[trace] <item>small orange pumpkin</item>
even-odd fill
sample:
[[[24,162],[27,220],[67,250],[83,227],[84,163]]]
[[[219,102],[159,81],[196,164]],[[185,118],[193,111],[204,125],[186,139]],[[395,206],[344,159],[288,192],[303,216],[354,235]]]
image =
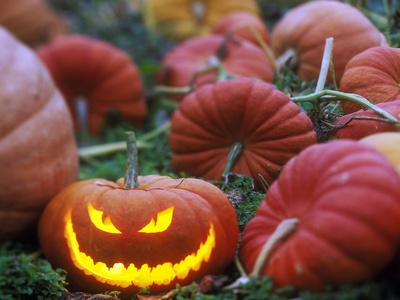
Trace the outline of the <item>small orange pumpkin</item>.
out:
[[[61,189],[68,184],[76,180],[78,176],[78,156],[71,116],[62,96],[55,86],[48,71],[32,50],[12,36],[10,32],[0,26],[0,42],[1,46],[0,65],[2,72],[0,79],[0,190],[0,241],[35,236],[37,222],[42,211],[49,200]]]
[[[291,101],[287,95],[277,89],[271,84],[254,80],[246,77],[241,77],[202,86],[186,96],[172,116],[169,141],[173,154],[172,163],[175,170],[184,172],[188,175],[211,180],[221,180],[226,171],[247,175],[257,180],[260,173],[269,184],[278,177],[280,168],[291,158],[310,145],[316,143],[316,137],[311,120],[296,104]],[[231,160],[227,165],[229,153],[237,149],[239,153],[235,161]],[[233,166],[226,170],[226,166],[232,163]]]
[[[0,0],[0,24],[6,28],[16,36],[22,42],[32,46],[45,42],[56,36],[67,32],[67,23],[63,16],[52,9],[46,0]]]
[[[375,103],[380,103],[400,99],[400,49],[386,46],[378,46],[366,50],[352,58],[346,66],[340,85],[340,89],[342,92],[358,94]],[[342,100],[342,107],[345,113],[349,113],[354,112],[360,109],[360,105]]]
[[[207,83],[215,82],[218,78],[218,70],[202,73],[198,73],[212,67],[221,67],[227,73],[232,76],[242,76],[255,78],[272,83],[275,69],[274,65],[270,57],[261,49],[248,41],[242,40],[233,40],[222,35],[211,35],[209,36],[192,38],[178,45],[164,56],[162,61],[163,67],[157,72],[157,84],[175,88],[182,88],[187,87],[191,84],[197,87]],[[168,97],[175,101],[181,101],[184,95],[180,94],[168,94]]]
[[[256,35],[258,34],[261,40],[267,44],[269,44],[269,31],[266,25],[261,18],[257,15],[248,12],[242,11],[236,11],[223,16],[217,23],[213,26],[212,31],[213,34],[233,34],[237,36],[253,43],[256,45],[260,46],[260,41],[258,40]]]
[[[290,9],[275,25],[272,29],[271,34],[271,46],[277,58],[279,64],[286,64],[296,72],[299,77],[307,81],[318,79],[326,38],[334,37],[333,59],[336,82],[340,82],[342,76],[346,65],[351,58],[365,50],[374,46],[387,45],[387,42],[384,36],[373,24],[370,20],[357,9],[349,4],[336,1],[323,0],[319,1],[310,1],[299,5]]]
[[[46,65],[59,88],[67,101],[74,118],[76,128],[81,128],[86,124],[80,124],[75,108],[76,102],[80,96],[87,100],[88,108],[87,125],[90,133],[99,134],[103,129],[105,120],[108,112],[116,110],[135,127],[140,126],[147,115],[147,109],[144,94],[144,90],[140,74],[135,64],[127,53],[104,41],[83,35],[75,34],[61,36],[37,48],[36,52]]]
[[[333,124],[335,128],[329,134],[329,138],[334,139],[334,138],[345,139],[353,139],[358,140],[369,135],[381,132],[391,132],[399,130],[395,124],[367,118],[380,118],[379,115],[371,110],[362,110],[362,109],[353,113],[347,114],[337,119]],[[376,106],[384,110],[400,121],[400,99],[388,102],[378,103]]]

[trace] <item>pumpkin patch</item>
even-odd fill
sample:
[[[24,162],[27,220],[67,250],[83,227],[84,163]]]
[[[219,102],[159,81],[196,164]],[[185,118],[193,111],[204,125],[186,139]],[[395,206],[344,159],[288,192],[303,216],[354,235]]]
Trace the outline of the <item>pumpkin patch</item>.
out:
[[[400,207],[397,134],[400,129],[399,100],[396,96],[396,51],[400,44],[397,4],[392,1],[235,1],[132,0],[112,1],[48,0],[49,5],[61,13],[69,32],[43,42],[17,47],[0,33],[0,165],[0,237],[0,299],[139,299],[279,300],[352,299],[379,300],[400,298],[399,279]],[[299,55],[282,58],[281,45],[290,47]],[[137,135],[137,155],[134,144],[123,140]],[[356,102],[357,110],[350,113],[345,107]],[[26,18],[25,29],[31,29]]]

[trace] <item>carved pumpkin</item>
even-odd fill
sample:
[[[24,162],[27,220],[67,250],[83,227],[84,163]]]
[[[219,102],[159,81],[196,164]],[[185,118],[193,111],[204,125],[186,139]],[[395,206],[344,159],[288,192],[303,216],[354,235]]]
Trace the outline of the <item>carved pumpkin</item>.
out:
[[[381,46],[371,48],[366,50],[352,58],[346,66],[340,85],[340,89],[342,92],[358,94],[375,103],[380,103],[400,99],[400,49],[389,47]],[[361,108],[359,104],[343,101],[342,106],[345,113],[355,112]]]
[[[0,26],[0,42],[1,46],[0,67],[2,74],[0,81],[0,192],[0,241],[34,236],[36,226],[40,215],[47,202],[64,186],[77,179],[78,175],[78,162],[77,147],[74,136],[71,116],[60,93],[56,88],[47,70],[31,49],[17,40],[6,30]]]
[[[260,17],[254,14],[242,11],[230,13],[224,16],[213,26],[212,31],[213,34],[225,34],[229,33],[249,41],[258,46],[260,46],[260,42],[256,36],[257,32],[262,41],[269,45],[269,31],[266,25]],[[256,33],[252,32],[255,31]]]
[[[175,170],[184,172],[188,175],[213,180],[220,180],[225,171],[228,155],[233,148],[242,149],[230,171],[250,176],[258,180],[258,174],[262,175],[266,181],[270,183],[277,178],[280,168],[291,158],[305,148],[316,143],[316,135],[313,129],[313,125],[308,116],[300,110],[296,104],[290,101],[289,97],[270,84],[243,77],[205,85],[186,96],[172,116],[169,140],[173,154],[172,163]]]
[[[382,118],[377,114],[371,110],[362,110],[345,115],[336,120],[333,125],[338,127],[329,133],[329,138],[352,139],[358,140],[369,135],[376,133],[382,132],[399,131],[395,124],[380,121],[371,119],[356,119],[359,118]],[[389,113],[400,121],[400,100],[395,100],[390,102],[378,103],[376,106],[384,110]]]
[[[289,10],[275,25],[272,29],[271,34],[271,46],[277,58],[279,64],[286,64],[296,72],[298,76],[304,80],[309,81],[318,78],[326,40],[326,38],[334,37],[333,58],[334,68],[336,80],[339,83],[343,74],[345,66],[351,58],[365,50],[374,46],[387,45],[387,42],[384,36],[373,24],[370,20],[354,7],[349,4],[336,1],[310,1],[299,5]]]
[[[328,285],[355,284],[369,280],[385,268],[393,257],[400,240],[400,179],[393,167],[379,152],[368,145],[348,140],[338,140],[322,144],[317,144],[309,147],[288,162],[279,177],[270,187],[265,199],[260,205],[252,219],[246,224],[240,246],[239,257],[244,269],[253,275],[271,275],[276,288],[292,285],[301,290],[322,291]],[[283,234],[267,247],[266,242],[273,237],[278,237],[278,231]],[[280,224],[292,225],[285,229]]]
[[[0,0],[0,24],[6,28],[16,36],[21,41],[29,45],[34,45],[45,42],[57,35],[67,32],[67,24],[63,17],[51,8],[45,0],[15,0],[11,1],[7,0]]]
[[[172,39],[181,40],[195,36],[206,35],[210,33],[213,25],[217,23],[221,17],[231,12],[238,11],[243,11],[259,15],[259,9],[257,1],[253,0],[245,0],[247,1],[237,0],[217,1],[211,0],[146,0],[144,3],[144,16],[146,25],[151,29]]]
[[[223,271],[234,257],[238,240],[238,225],[234,209],[224,193],[212,184],[196,179],[174,179],[165,176],[150,175],[139,178],[139,187],[130,189],[125,188],[122,179],[115,183],[102,179],[94,179],[73,183],[60,192],[49,204],[43,214],[39,226],[39,237],[43,252],[53,265],[68,270],[68,279],[76,286],[95,293],[111,290],[121,291],[124,298],[129,299],[142,288],[150,288],[150,292],[163,292],[174,288],[176,284],[185,285],[202,278],[205,274],[217,274]]]
[[[225,72],[233,76],[242,76],[255,78],[272,83],[275,69],[274,64],[266,53],[258,47],[246,40],[234,41],[221,35],[211,35],[211,36],[192,38],[180,44],[165,55],[162,61],[163,66],[159,71],[157,75],[157,83],[168,87],[179,88],[188,87],[192,82],[195,87],[201,86],[206,83],[215,82],[218,76],[217,71],[208,72],[196,75],[199,72],[213,66],[219,66],[223,68]],[[181,101],[184,95],[170,94],[167,96],[176,101]]]
[[[103,129],[104,123],[108,112],[118,110],[122,117],[131,122],[133,126],[137,127],[141,125],[147,115],[147,109],[144,94],[144,90],[140,74],[135,64],[127,54],[118,48],[104,41],[82,35],[65,35],[37,48],[36,52],[46,65],[50,71],[54,80],[66,99],[73,114],[76,128],[81,128],[85,125],[80,123],[75,108],[79,95],[87,100],[88,108],[87,125],[90,133],[99,134]]]
[[[360,143],[364,143],[372,146],[382,153],[395,168],[398,174],[400,175],[400,132],[382,132],[370,135],[369,135],[359,140]]]

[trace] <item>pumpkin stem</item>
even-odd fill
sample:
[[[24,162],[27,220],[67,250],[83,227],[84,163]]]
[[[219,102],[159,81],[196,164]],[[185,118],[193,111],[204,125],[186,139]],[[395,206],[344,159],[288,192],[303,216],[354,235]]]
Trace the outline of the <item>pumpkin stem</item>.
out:
[[[128,131],[130,132],[125,132],[127,151],[127,160],[125,178],[124,183],[124,187],[128,189],[135,188],[139,187],[138,176],[138,149],[137,147],[135,133],[132,131]]]
[[[244,147],[242,143],[240,142],[234,142],[231,147],[227,158],[227,162],[224,170],[222,174],[223,177],[227,177],[226,176],[231,170],[234,165],[242,152]]]
[[[328,102],[336,100],[345,100],[353,102],[359,104],[364,107],[371,110],[393,123],[398,127],[400,127],[400,121],[389,113],[377,106],[370,102],[365,98],[358,94],[346,93],[334,90],[321,90],[323,91],[313,93],[308,95],[292,97],[290,99],[294,102],[316,102],[314,101]]]
[[[334,38],[331,37],[326,39],[325,47],[319,75],[315,92],[319,92],[323,90],[325,85],[328,72],[330,69],[332,73],[333,72],[333,64],[332,55]],[[335,78],[331,72],[331,75],[335,83]],[[336,82],[335,85],[336,87]]]
[[[263,267],[268,261],[276,247],[278,243],[286,238],[295,231],[299,223],[299,219],[295,218],[286,219],[281,222],[277,227],[263,246],[258,256],[252,271],[249,277],[259,278],[261,274],[260,274]]]
[[[286,66],[287,67],[291,70],[296,71],[296,70],[298,67],[299,62],[297,57],[296,52],[293,48],[289,48],[281,55],[277,58],[276,62],[278,67],[277,70],[281,70],[282,69]]]

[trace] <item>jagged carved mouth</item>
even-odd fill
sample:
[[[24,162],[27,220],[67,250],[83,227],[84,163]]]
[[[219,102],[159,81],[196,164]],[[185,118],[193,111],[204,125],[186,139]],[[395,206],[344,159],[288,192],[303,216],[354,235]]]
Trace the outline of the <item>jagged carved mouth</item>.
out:
[[[71,209],[65,217],[65,235],[70,251],[71,258],[75,266],[81,270],[87,275],[94,276],[97,281],[125,288],[129,287],[133,285],[141,288],[145,288],[154,285],[168,285],[172,281],[176,279],[185,279],[190,271],[198,271],[203,263],[209,261],[212,251],[215,246],[215,230],[212,222],[205,242],[200,244],[197,250],[184,258],[178,263],[167,262],[153,266],[146,264],[140,266],[136,266],[132,263],[126,266],[122,263],[116,262],[111,268],[102,262],[96,262],[87,254],[80,251],[79,243],[75,234],[71,217]]]

